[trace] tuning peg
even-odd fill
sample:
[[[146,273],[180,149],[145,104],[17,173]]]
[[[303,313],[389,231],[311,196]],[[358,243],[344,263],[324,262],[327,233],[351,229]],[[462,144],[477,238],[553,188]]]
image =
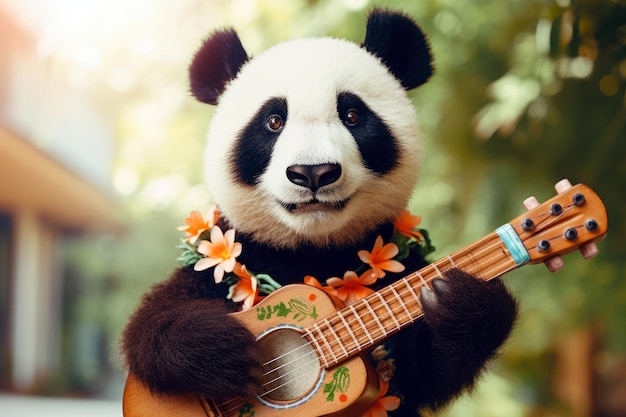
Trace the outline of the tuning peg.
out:
[[[591,242],[584,245],[579,249],[584,259],[588,259],[593,257],[599,254],[599,250],[595,242]],[[559,193],[564,192],[572,187],[572,185],[568,179],[563,179],[554,185],[555,190]]]
[[[536,198],[535,196],[532,196],[523,201],[523,203],[524,207],[528,210],[530,210],[540,205],[540,204]]]
[[[562,193],[571,188],[572,188],[572,185],[568,179],[563,179],[556,183],[554,187],[558,194]]]
[[[544,263],[549,271],[553,273],[557,272],[563,268],[564,266],[564,262],[561,256],[559,255],[552,257],[547,259]]]
[[[580,251],[584,259],[589,259],[599,254],[599,250],[595,242],[591,242],[581,246]]]
[[[559,271],[564,267],[564,263],[561,256],[558,255],[547,259],[544,263],[549,271],[553,273]],[[540,205],[536,197],[532,196],[524,200],[523,204],[526,209],[530,210]],[[571,186],[567,180],[563,180],[557,184],[557,186],[565,181],[568,183],[570,188]],[[562,192],[557,189],[557,192]]]

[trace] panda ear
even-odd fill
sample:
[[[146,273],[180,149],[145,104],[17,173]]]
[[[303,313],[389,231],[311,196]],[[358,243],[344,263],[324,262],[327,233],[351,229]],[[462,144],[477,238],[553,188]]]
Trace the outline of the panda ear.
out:
[[[403,14],[374,8],[368,19],[365,39],[362,45],[366,50],[380,58],[390,71],[401,83],[406,90],[412,89],[426,82],[434,72],[432,56],[427,38],[418,25],[409,17]]]
[[[189,69],[191,93],[200,101],[209,104],[215,105],[229,82],[234,79],[241,68],[249,59],[236,32],[232,29],[226,29],[215,32],[207,38],[195,55]]]

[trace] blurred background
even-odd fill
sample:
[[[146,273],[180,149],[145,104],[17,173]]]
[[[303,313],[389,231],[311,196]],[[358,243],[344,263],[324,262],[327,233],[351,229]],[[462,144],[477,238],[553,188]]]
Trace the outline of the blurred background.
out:
[[[505,282],[520,299],[522,315],[513,336],[474,393],[438,414],[442,416],[626,416],[626,1],[620,0],[273,0],[261,1],[239,0],[0,0],[0,413],[6,417],[19,399],[66,398],[97,399],[101,402],[80,402],[95,410],[112,404],[110,415],[118,415],[124,379],[117,354],[117,338],[129,314],[150,285],[167,277],[174,267],[180,233],[175,229],[192,209],[204,210],[211,204],[202,181],[202,148],[212,109],[191,99],[185,75],[190,58],[208,32],[224,26],[235,26],[249,54],[257,54],[273,43],[296,37],[329,35],[362,42],[367,11],[376,5],[400,9],[413,16],[430,36],[438,71],[430,83],[410,93],[417,106],[426,143],[425,162],[410,209],[421,216],[437,247],[433,260],[471,242],[524,211],[520,203],[531,194],[543,201],[555,194],[551,186],[561,178],[590,185],[605,200],[611,222],[608,237],[600,243],[601,255],[585,262],[578,253],[567,257],[565,270],[553,275],[538,265],[509,273]]]

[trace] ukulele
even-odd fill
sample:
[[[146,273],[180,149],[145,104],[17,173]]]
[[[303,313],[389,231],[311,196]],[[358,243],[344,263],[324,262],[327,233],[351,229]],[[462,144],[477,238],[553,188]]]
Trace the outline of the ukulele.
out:
[[[155,396],[132,374],[128,376],[123,398],[124,417],[265,417],[296,416],[305,417],[336,416],[359,416],[368,410],[378,396],[378,376],[366,359],[365,352],[421,318],[424,313],[419,295],[422,286],[432,287],[430,283],[434,278],[442,278],[445,271],[457,267],[483,280],[493,279],[526,264],[545,263],[552,272],[563,266],[560,256],[581,249],[584,258],[588,258],[598,253],[595,243],[605,236],[608,226],[606,209],[597,194],[584,184],[573,186],[565,179],[555,186],[558,194],[541,205],[533,196],[524,202],[527,212],[473,243],[338,311],[329,297],[321,289],[301,284],[288,285],[272,293],[252,309],[232,314],[255,335],[264,355],[264,373],[259,379],[264,391],[251,398],[233,398],[223,402],[193,395],[183,396]]]

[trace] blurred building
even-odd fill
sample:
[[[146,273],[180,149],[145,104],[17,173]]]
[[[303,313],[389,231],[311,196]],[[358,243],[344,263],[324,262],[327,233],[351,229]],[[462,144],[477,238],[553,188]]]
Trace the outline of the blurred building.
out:
[[[114,149],[112,128],[88,100],[70,87],[62,72],[56,70],[54,62],[40,58],[38,40],[7,12],[0,7],[0,388],[11,388],[20,391],[32,391],[40,381],[58,369],[61,355],[61,329],[63,321],[63,294],[65,267],[60,248],[65,237],[95,233],[118,233],[123,225],[119,209],[109,189]]]

